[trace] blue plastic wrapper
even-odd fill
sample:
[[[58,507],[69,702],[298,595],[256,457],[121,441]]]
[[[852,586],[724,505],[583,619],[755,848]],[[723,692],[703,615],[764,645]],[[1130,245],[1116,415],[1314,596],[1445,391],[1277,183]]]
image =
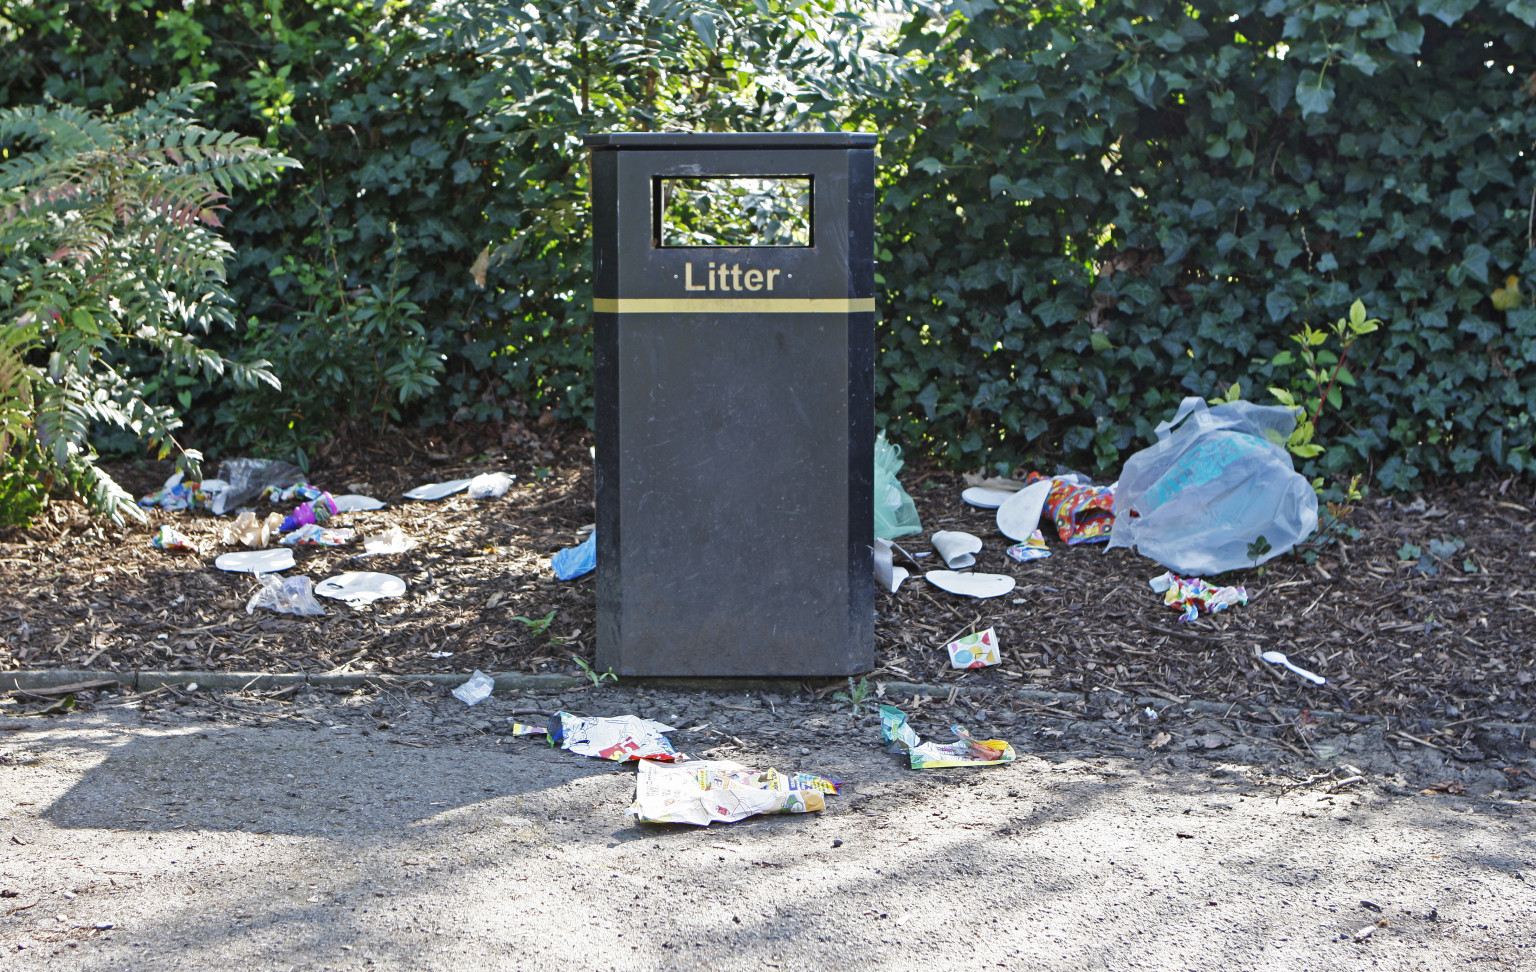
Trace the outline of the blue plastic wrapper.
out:
[[[596,551],[594,530],[583,543],[578,546],[561,550],[554,555],[551,562],[552,569],[559,580],[571,580],[582,576],[595,569]]]

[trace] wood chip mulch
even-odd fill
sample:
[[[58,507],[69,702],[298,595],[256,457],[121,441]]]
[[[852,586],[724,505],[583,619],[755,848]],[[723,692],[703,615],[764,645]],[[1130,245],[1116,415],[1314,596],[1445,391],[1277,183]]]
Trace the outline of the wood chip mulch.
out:
[[[877,671],[870,679],[935,682],[1002,690],[1017,687],[1335,710],[1416,718],[1531,722],[1536,711],[1536,534],[1532,483],[1518,479],[1460,484],[1409,496],[1367,497],[1347,520],[1361,535],[1307,560],[1292,553],[1222,579],[1246,587],[1249,604],[1185,623],[1146,584],[1163,567],[1125,551],[1051,542],[1050,558],[1021,564],[1008,559],[992,512],[963,505],[958,474],[910,465],[901,477],[923,516],[924,535],[898,541],[914,554],[928,549],[926,535],[940,529],[965,529],[986,541],[975,569],[1013,575],[1019,586],[1008,596],[980,601],[948,594],[913,576],[896,594],[877,595]],[[343,515],[341,523],[368,534],[396,524],[421,544],[406,554],[356,559],[356,547],[299,551],[300,571],[317,580],[346,569],[398,573],[411,585],[406,596],[358,609],[328,600],[323,618],[245,612],[254,581],[212,567],[227,520],[203,513],[153,511],[150,524],[172,523],[200,544],[201,554],[171,554],[152,547],[143,526],[123,531],[91,520],[72,504],[56,503],[32,530],[0,533],[0,671],[35,668],[419,673],[469,670],[579,673],[571,655],[591,660],[595,597],[590,577],[562,584],[549,573],[549,555],[576,542],[594,518],[588,433],[514,426],[507,432],[468,427],[434,434],[356,433],[340,437],[312,459],[310,480],[334,492],[362,492],[392,502],[387,510]],[[404,488],[498,469],[515,475],[513,490],[500,500],[398,501]],[[999,634],[1004,664],[983,670],[951,671],[943,645],[956,636],[991,626]],[[158,488],[168,472],[162,464],[140,463],[113,467],[121,482],[139,496]],[[1274,649],[1329,680],[1319,688],[1257,658]]]

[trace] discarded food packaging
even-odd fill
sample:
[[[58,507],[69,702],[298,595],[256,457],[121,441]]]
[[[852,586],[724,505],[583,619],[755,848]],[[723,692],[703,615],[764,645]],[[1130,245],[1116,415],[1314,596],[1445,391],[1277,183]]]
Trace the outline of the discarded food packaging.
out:
[[[633,759],[645,759],[671,761],[687,759],[676,751],[664,734],[675,730],[661,723],[631,715],[606,718],[586,718],[561,711],[550,721],[549,734],[551,744],[580,755],[622,762]]]
[[[956,669],[965,669],[980,668],[1000,664],[1001,660],[994,628],[988,628],[983,631],[974,633],[949,643],[946,648],[950,657],[952,667]]]
[[[246,572],[260,574],[281,571],[296,566],[292,550],[287,548],[272,548],[263,550],[245,551],[221,554],[215,560],[215,567],[221,570],[232,572]]]
[[[402,494],[405,498],[430,501],[442,499],[450,495],[467,489],[472,480],[466,478],[437,483],[424,484],[407,491]]]
[[[344,601],[354,606],[367,605],[379,599],[401,596],[406,590],[408,585],[402,578],[387,573],[364,571],[349,571],[326,579],[317,584],[315,590],[317,595]]]
[[[976,555],[984,547],[981,539],[969,533],[958,531],[939,531],[932,535],[931,545],[952,571],[973,566],[976,562]]]
[[[1015,761],[1016,755],[1010,743],[1002,740],[976,740],[961,725],[952,726],[951,731],[959,738],[960,742],[944,745],[932,742],[924,743],[908,724],[905,712],[894,706],[880,705],[882,739],[890,753],[907,753],[911,769],[925,769],[968,766],[993,765]]]
[[[825,808],[825,790],[801,775],[786,776],[773,769],[760,772],[731,761],[694,761],[668,764],[642,758],[637,766],[636,797],[628,812],[640,822],[688,824],[702,827],[714,822],[734,822],[754,815],[817,812]]]
[[[1006,575],[983,573],[964,573],[947,570],[937,570],[924,573],[925,579],[936,586],[951,593],[978,598],[987,598],[999,596],[1009,593],[1016,585],[1014,578]]]

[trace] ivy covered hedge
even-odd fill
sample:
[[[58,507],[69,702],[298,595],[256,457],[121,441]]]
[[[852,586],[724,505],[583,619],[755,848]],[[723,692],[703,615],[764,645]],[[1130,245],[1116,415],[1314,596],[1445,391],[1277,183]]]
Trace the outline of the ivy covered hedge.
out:
[[[1370,472],[1384,488],[1410,487],[1426,476],[1530,468],[1536,393],[1536,309],[1497,310],[1490,295],[1511,277],[1533,281],[1532,208],[1536,203],[1536,4],[1525,0],[1428,0],[1371,4],[1228,0],[1189,5],[1161,0],[1084,4],[973,3],[969,21],[916,18],[905,25],[898,44],[918,64],[899,98],[868,102],[860,116],[881,130],[887,166],[880,219],[887,259],[881,401],[888,415],[950,459],[1048,457],[1113,471],[1185,395],[1215,396],[1237,381],[1252,400],[1269,400],[1267,386],[1299,384],[1292,368],[1269,363],[1302,324],[1336,321],[1358,297],[1386,327],[1354,348],[1356,380],[1320,428],[1330,466]]]
[[[0,43],[0,104],[56,99],[124,107],[178,81],[215,80],[208,124],[256,135],[305,166],[272,191],[236,200],[227,225],[239,255],[230,286],[246,315],[227,348],[271,361],[286,385],[282,395],[168,387],[227,446],[301,444],[342,418],[509,421],[530,409],[582,420],[590,415],[584,132],[620,129],[864,128],[881,133],[881,333],[877,375],[882,423],[911,446],[959,465],[1064,464],[1112,475],[1184,395],[1218,396],[1237,381],[1253,401],[1301,383],[1293,365],[1271,363],[1300,326],[1337,320],[1357,297],[1386,325],[1351,350],[1352,387],[1325,413],[1318,437],[1334,445],[1315,472],[1363,471],[1393,490],[1433,477],[1530,469],[1536,390],[1536,311],[1506,283],[1535,292],[1536,0],[1389,0],[1368,5],[1290,0],[975,2],[909,6],[895,26],[835,0],[529,4],[263,0],[188,5],[176,0],[39,0],[0,23],[25,43]]]

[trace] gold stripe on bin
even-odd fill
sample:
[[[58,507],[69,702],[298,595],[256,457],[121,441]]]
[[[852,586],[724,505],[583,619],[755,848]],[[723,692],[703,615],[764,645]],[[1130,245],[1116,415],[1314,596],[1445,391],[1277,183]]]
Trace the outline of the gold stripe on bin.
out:
[[[865,298],[593,298],[593,310],[597,313],[630,314],[706,313],[713,314],[748,313],[756,314],[855,313],[874,312],[875,298]]]

